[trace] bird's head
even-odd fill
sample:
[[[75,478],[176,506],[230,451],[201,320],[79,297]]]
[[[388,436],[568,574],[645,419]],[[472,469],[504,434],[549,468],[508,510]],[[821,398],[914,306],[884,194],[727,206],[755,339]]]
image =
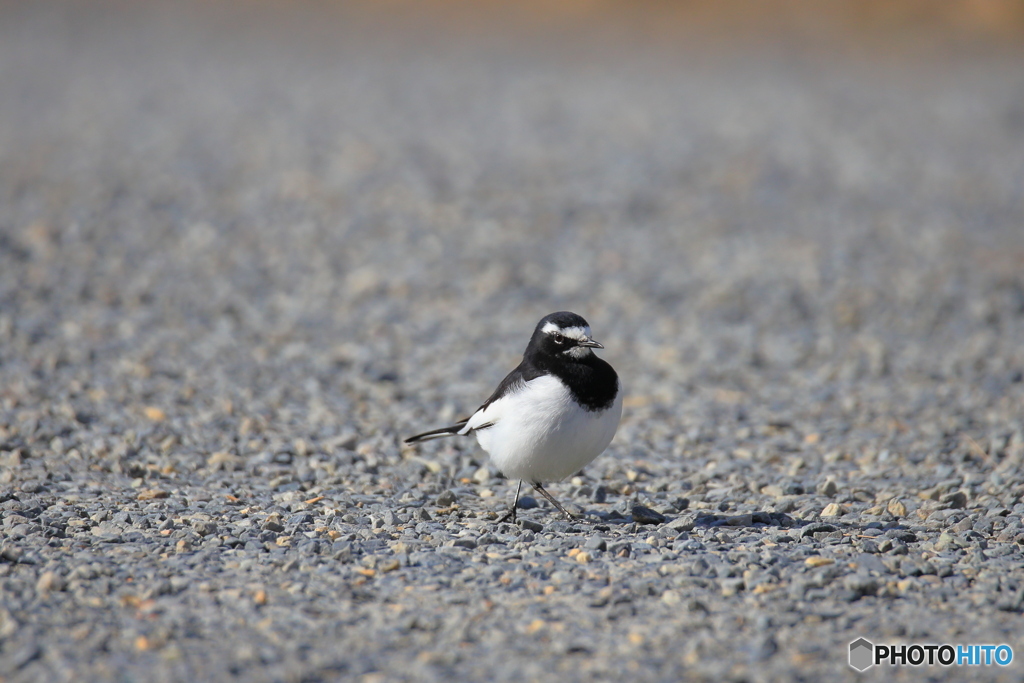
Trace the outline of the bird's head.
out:
[[[592,349],[605,347],[592,339],[590,326],[585,319],[574,313],[562,311],[544,317],[537,325],[527,351],[533,351],[565,360],[582,360],[592,353]]]

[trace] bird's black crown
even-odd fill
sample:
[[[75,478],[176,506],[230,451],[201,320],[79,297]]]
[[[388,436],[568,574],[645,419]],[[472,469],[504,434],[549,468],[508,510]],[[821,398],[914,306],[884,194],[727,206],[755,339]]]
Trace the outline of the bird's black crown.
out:
[[[567,311],[558,311],[550,314],[541,319],[536,328],[534,334],[535,335],[547,325],[551,323],[562,329],[577,327],[589,328],[589,323],[581,316],[575,313]]]

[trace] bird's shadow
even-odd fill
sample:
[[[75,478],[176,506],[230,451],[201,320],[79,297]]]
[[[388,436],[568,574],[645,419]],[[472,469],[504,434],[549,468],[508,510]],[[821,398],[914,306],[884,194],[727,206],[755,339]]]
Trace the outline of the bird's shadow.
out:
[[[768,528],[799,530],[801,537],[821,533],[827,534],[835,532],[853,533],[875,528],[888,532],[893,531],[912,533],[904,523],[894,520],[869,525],[844,523],[838,520],[804,519],[785,513],[760,511],[752,513],[722,514],[699,511],[681,511],[677,516],[663,515],[665,521],[639,521],[636,514],[625,514],[619,510],[612,509],[608,511],[587,510],[586,517],[599,524],[618,525],[636,524],[654,529],[660,527],[677,525],[681,533],[689,530],[718,528],[724,530],[736,530],[745,529],[756,530]],[[646,509],[639,517],[644,520],[651,520],[642,515],[649,513]],[[686,520],[686,524],[678,525],[679,520]]]
[[[581,532],[587,528],[608,529],[613,526],[636,525],[638,530],[643,529],[655,530],[664,527],[675,528],[682,534],[698,529],[744,530],[757,531],[766,529],[789,530],[796,533],[802,538],[820,533],[825,535],[840,532],[844,535],[855,534],[871,529],[880,529],[886,532],[896,532],[912,535],[907,526],[897,519],[881,520],[877,523],[861,524],[844,523],[838,520],[805,519],[782,512],[759,511],[743,513],[728,514],[699,510],[681,509],[675,514],[661,513],[634,502],[627,512],[617,508],[600,510],[576,508],[581,515],[579,519],[571,522],[563,519],[555,519],[542,524],[546,530],[566,533]],[[524,495],[520,500],[519,509],[531,509],[539,507],[537,500]]]

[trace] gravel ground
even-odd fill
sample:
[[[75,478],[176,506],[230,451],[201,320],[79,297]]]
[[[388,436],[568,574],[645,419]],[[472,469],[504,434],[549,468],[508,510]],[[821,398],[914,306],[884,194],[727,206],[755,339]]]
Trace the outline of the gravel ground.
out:
[[[848,642],[1010,643],[1018,654],[1011,667],[972,668],[976,681],[1022,679],[1024,584],[1024,77],[1019,40],[923,34],[861,43],[825,29],[736,38],[655,4],[633,17],[591,4],[490,14],[437,3],[389,18],[357,6],[9,2],[0,15],[0,681],[829,680],[861,678],[846,665]],[[518,526],[496,523],[515,491],[470,440],[402,447],[401,438],[472,411],[516,362],[537,319],[560,308],[584,314],[629,391],[622,424],[610,448],[581,474],[550,489],[587,518],[569,525],[538,499]],[[874,672],[891,680],[965,678],[963,669],[905,668]]]

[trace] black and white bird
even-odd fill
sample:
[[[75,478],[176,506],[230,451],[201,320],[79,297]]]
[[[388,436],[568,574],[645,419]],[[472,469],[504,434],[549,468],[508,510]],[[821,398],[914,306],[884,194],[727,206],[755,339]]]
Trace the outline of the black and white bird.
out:
[[[452,425],[413,436],[404,441],[408,444],[449,436],[474,434],[482,447],[505,476],[520,480],[512,510],[501,520],[515,519],[522,482],[527,481],[569,519],[575,518],[545,490],[544,483],[559,481],[583,468],[605,450],[615,433],[621,417],[622,395],[617,374],[609,364],[595,355],[592,350],[605,348],[591,338],[591,327],[581,316],[570,312],[557,312],[546,316],[536,326],[521,362],[499,385],[493,394],[471,416]]]

